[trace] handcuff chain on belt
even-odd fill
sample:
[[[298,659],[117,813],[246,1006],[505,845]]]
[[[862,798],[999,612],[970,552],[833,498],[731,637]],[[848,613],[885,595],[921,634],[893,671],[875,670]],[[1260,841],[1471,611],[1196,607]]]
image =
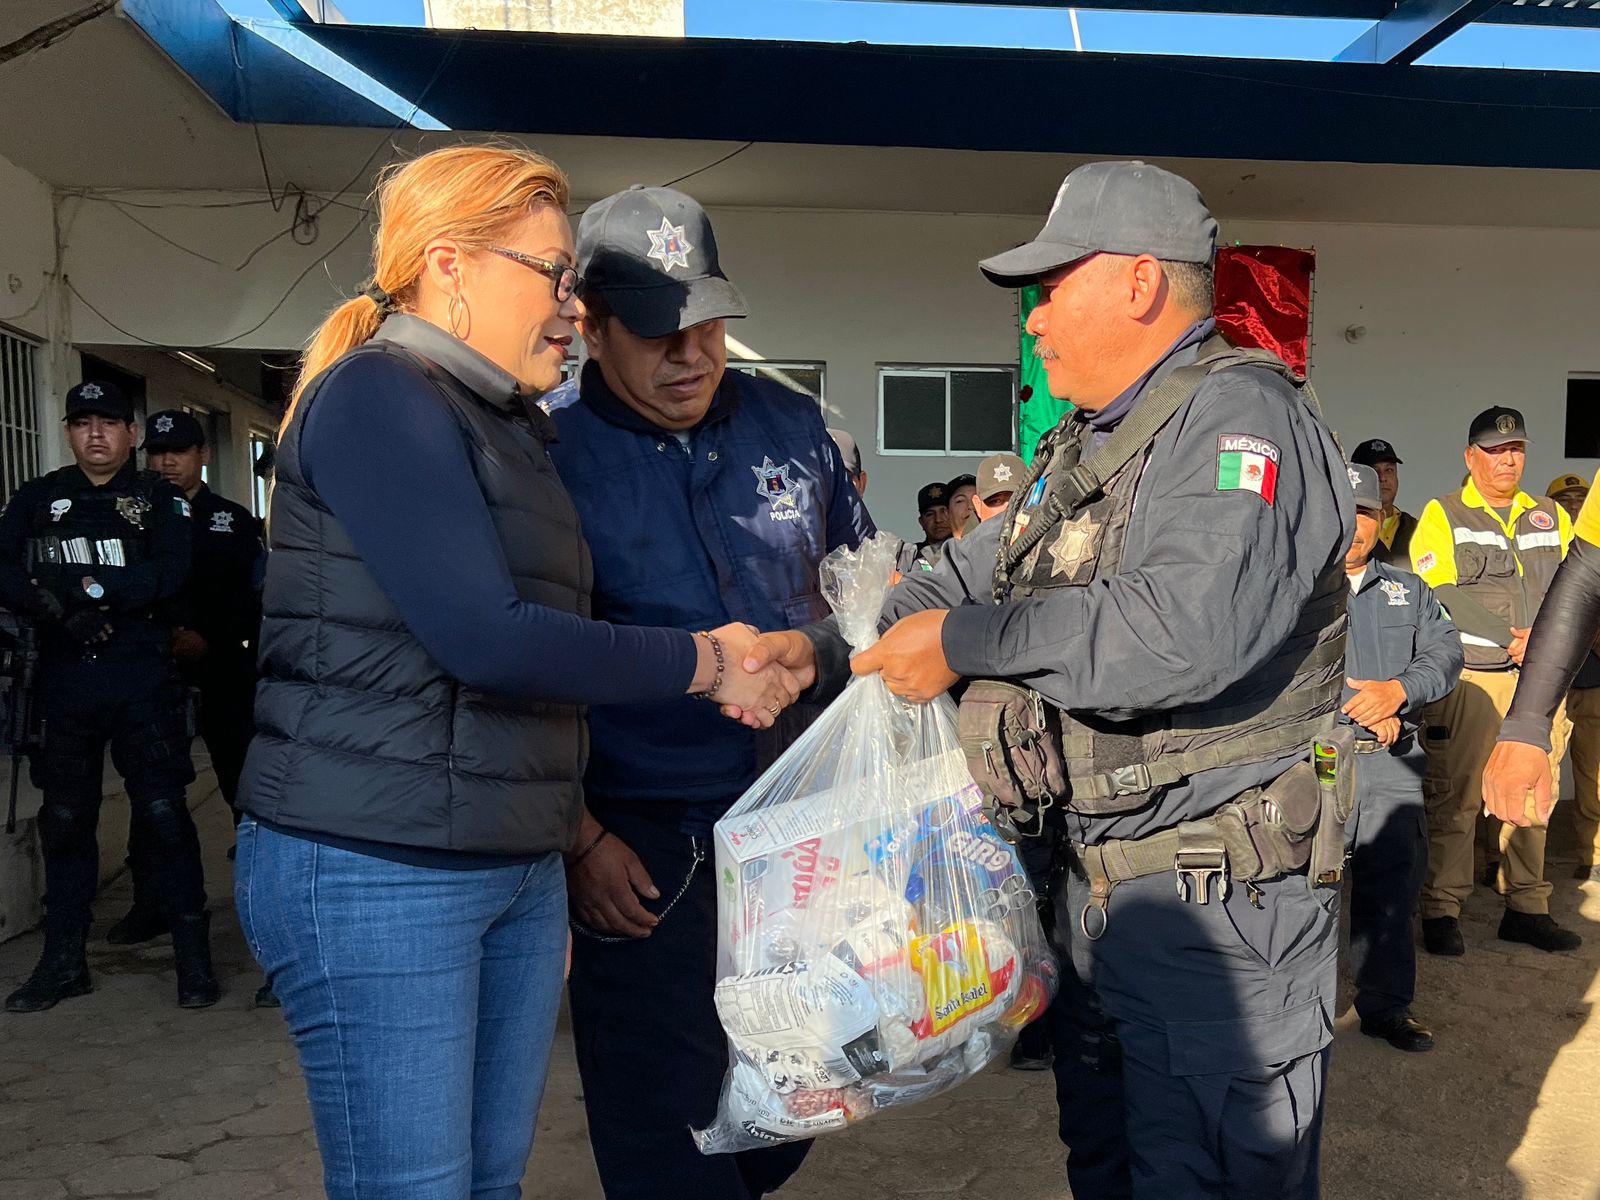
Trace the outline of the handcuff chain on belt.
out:
[[[701,838],[691,836],[691,843],[693,851],[693,861],[679,889],[660,912],[656,914],[658,922],[665,919],[686,894],[701,864],[706,861],[706,852]],[[620,943],[639,940],[629,936],[603,935],[589,928],[569,915],[569,926],[575,931],[595,941],[603,943]]]

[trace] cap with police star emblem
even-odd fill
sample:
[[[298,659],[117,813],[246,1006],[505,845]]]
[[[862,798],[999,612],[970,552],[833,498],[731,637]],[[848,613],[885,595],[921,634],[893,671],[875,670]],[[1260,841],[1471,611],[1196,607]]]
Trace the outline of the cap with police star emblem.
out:
[[[721,271],[713,229],[703,208],[688,195],[669,188],[634,185],[591,206],[582,216],[577,237],[577,269],[581,278],[581,296],[586,300],[596,296],[637,336],[649,338],[665,336],[714,319],[741,318],[749,313],[743,296]]]
[[[1218,225],[1194,185],[1176,174],[1140,161],[1103,161],[1082,165],[1065,177],[1040,233],[1030,242],[980,262],[980,269],[993,284],[1013,288],[1025,286],[1050,272],[1097,253],[1131,255],[1148,254],[1165,261],[1209,263],[1214,256]]]
[[[1011,453],[999,453],[986,458],[980,465],[977,475],[977,498],[991,504],[995,497],[1014,491],[1024,476],[1026,467],[1020,457]]]
[[[949,493],[948,485],[940,482],[935,482],[926,485],[920,489],[917,495],[917,505],[919,516],[932,508],[947,505]]]
[[[146,424],[146,438],[140,449],[146,453],[170,450],[183,450],[206,445],[206,439],[202,424],[191,414],[181,410],[167,410],[151,415]]]
[[[1497,446],[1512,442],[1529,442],[1523,415],[1516,409],[1496,406],[1485,410],[1473,419],[1469,429],[1468,445],[1480,447]]]
[[[80,382],[66,393],[64,408],[64,419],[69,421],[76,417],[88,415],[99,415],[110,419],[131,422],[134,416],[134,409],[131,402],[116,384],[105,381],[91,381]]]
[[[1383,507],[1377,474],[1372,464],[1352,463],[1347,465],[1347,475],[1353,492],[1355,504],[1358,509],[1366,509],[1381,511]]]
[[[1589,489],[1590,485],[1582,476],[1570,473],[1561,475],[1551,481],[1545,492],[1550,498],[1556,498],[1564,493],[1578,491],[1586,493]]]
[[[1359,444],[1352,453],[1350,461],[1355,464],[1373,466],[1385,462],[1402,465],[1404,460],[1399,457],[1392,444],[1382,439],[1370,439]]]

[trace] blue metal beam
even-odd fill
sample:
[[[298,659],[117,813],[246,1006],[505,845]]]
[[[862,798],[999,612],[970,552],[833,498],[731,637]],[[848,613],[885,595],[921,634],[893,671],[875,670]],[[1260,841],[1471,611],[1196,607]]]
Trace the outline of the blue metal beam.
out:
[[[448,128],[534,134],[913,147],[1097,155],[1600,169],[1600,77],[1594,74],[968,48],[647,38],[313,25],[291,29],[399,96],[417,101]],[[286,124],[393,125],[394,109],[371,103],[241,28],[242,71],[234,71],[225,27],[222,36],[168,51],[234,118]],[[183,33],[171,11],[164,25],[145,24],[152,11],[215,7],[215,0],[125,0],[128,12],[156,37]],[[561,90],[573,80],[604,81],[570,104]],[[248,112],[238,93],[241,75],[248,82]]]
[[[1455,33],[1497,6],[1498,0],[1401,0],[1397,7],[1335,56],[1334,61],[1409,65]]]

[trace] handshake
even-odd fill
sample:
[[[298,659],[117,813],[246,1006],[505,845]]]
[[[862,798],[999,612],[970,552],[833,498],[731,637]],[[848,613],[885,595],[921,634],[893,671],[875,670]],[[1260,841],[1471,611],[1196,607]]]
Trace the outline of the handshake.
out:
[[[719,705],[722,714],[753,728],[766,728],[817,679],[815,645],[809,637],[795,630],[761,634],[749,625],[733,623],[711,633],[724,650],[720,667],[710,641],[700,638],[699,659],[691,692],[706,695]],[[943,693],[960,677],[948,667],[941,641],[945,610],[930,610],[903,617],[880,640],[850,659],[854,675],[880,673],[892,693],[912,702],[927,703]],[[720,685],[712,686],[720,673]]]

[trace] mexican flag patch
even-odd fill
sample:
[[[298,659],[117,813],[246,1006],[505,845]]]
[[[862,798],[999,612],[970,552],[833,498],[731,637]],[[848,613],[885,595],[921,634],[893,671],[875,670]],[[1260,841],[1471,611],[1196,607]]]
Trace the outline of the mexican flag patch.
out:
[[[1223,434],[1218,440],[1217,491],[1243,490],[1257,493],[1269,506],[1274,503],[1280,455],[1278,447],[1270,441],[1243,434]]]

